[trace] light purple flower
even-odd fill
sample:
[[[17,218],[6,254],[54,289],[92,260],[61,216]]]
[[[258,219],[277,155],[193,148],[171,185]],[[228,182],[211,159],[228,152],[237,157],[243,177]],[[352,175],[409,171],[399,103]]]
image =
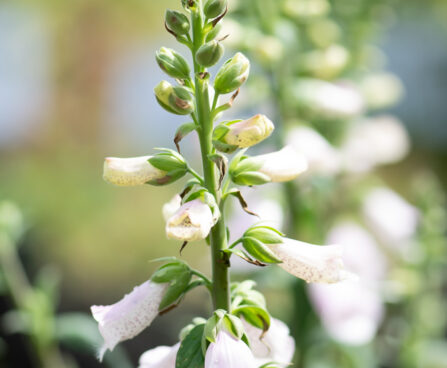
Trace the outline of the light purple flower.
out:
[[[339,245],[329,245],[323,246],[315,245],[287,238],[283,238],[283,243],[277,244],[266,244],[282,262],[278,264],[281,268],[295,276],[308,282],[325,283],[335,283],[354,277],[351,273],[345,270],[342,258],[343,252],[343,248]]]
[[[175,368],[176,356],[180,346],[180,343],[178,343],[173,346],[159,346],[155,348],[149,350],[142,354],[139,360],[139,364],[138,368]]]
[[[242,340],[237,340],[224,331],[220,331],[216,338],[216,342],[210,344],[206,352],[204,368],[257,368],[258,366],[250,349]]]
[[[158,314],[158,309],[161,301],[167,289],[168,284],[164,283],[160,284],[149,281],[146,282],[134,288],[132,292],[124,296],[124,298],[114,304],[106,306],[92,306],[91,311],[94,318],[99,324],[99,330],[104,339],[104,344],[99,353],[101,361],[104,354],[107,349],[112,350],[119,342],[133,338],[149,326]]]
[[[259,366],[273,361],[278,363],[283,367],[289,366],[293,357],[295,349],[295,341],[290,335],[289,329],[286,324],[279,320],[272,318],[269,330],[265,334],[261,340],[262,330],[255,327],[243,320],[244,328],[250,343],[250,348],[255,358],[258,367]]]

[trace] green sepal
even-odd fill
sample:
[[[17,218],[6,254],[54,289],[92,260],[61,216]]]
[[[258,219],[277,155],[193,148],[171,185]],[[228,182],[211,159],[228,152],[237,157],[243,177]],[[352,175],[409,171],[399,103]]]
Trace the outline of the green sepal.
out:
[[[175,368],[203,368],[204,364],[204,354],[202,348],[202,339],[203,333],[205,326],[204,324],[199,324],[192,329],[181,342],[179,350],[176,359]]]
[[[191,272],[183,274],[175,279],[170,285],[167,290],[159,306],[159,311],[161,311],[173,304],[174,304],[183,296],[186,291],[192,276]]]
[[[152,275],[151,280],[157,283],[163,283],[170,282],[185,273],[190,272],[189,267],[184,263],[180,261],[173,263],[169,263],[162,266]]]
[[[236,176],[246,172],[255,172],[261,168],[263,163],[256,160],[251,159],[250,157],[245,156],[240,159],[239,163],[235,166],[231,172],[232,175]]]
[[[177,128],[174,139],[174,142],[176,146],[178,151],[180,151],[179,144],[180,141],[190,133],[196,130],[197,128],[196,124],[193,122],[189,122],[181,125]]]
[[[252,237],[260,241],[265,244],[278,244],[283,243],[283,239],[280,233],[274,229],[270,227],[258,226],[249,228],[244,234],[244,237]]]
[[[204,8],[204,13],[207,18],[210,19],[216,18],[224,12],[227,6],[227,0],[208,0],[205,5]]]
[[[282,261],[265,245],[261,241],[257,239],[252,237],[244,236],[242,239],[242,245],[247,252],[256,259],[261,262],[266,263],[281,263]]]
[[[185,159],[178,153],[170,149],[162,148],[160,153],[158,153],[149,159],[148,162],[153,166],[162,171],[171,172],[177,170],[184,170],[186,173],[187,165]]]
[[[238,316],[242,316],[250,324],[258,328],[263,330],[264,332],[267,331],[270,326],[271,320],[269,313],[263,308],[256,306],[248,305],[244,305],[239,307],[232,310],[232,314]]]
[[[183,56],[174,50],[169,48],[162,47],[160,50],[156,52],[156,59],[157,63],[162,70],[168,75],[174,78],[181,79],[188,79],[190,74],[190,68],[187,62]]]
[[[219,23],[215,25],[217,26],[212,27],[210,31],[207,34],[205,40],[207,42],[209,42],[216,38],[220,32],[222,28],[222,25]]]
[[[212,142],[214,147],[219,151],[225,153],[229,154],[232,153],[238,149],[238,146],[228,144],[217,140],[213,140]]]
[[[247,186],[260,185],[268,183],[271,181],[270,177],[262,173],[254,171],[255,172],[245,172],[235,176],[231,175],[231,178],[234,183],[240,185]]]
[[[230,332],[236,339],[240,340],[244,334],[244,327],[241,320],[237,317],[235,315],[227,314],[226,314],[223,319],[223,324],[228,332]]]
[[[216,64],[222,57],[224,52],[224,48],[222,44],[215,40],[206,43],[201,46],[196,52],[195,57],[196,62],[202,66],[206,67],[210,67]]]

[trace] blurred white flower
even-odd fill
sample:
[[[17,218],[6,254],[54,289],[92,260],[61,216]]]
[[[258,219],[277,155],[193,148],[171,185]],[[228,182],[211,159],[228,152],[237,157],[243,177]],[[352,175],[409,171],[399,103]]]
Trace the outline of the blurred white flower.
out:
[[[204,368],[257,368],[258,366],[250,349],[242,340],[237,340],[224,331],[220,331],[217,336],[216,342],[210,344],[206,352]]]
[[[151,165],[148,161],[152,156],[142,156],[138,157],[128,158],[105,157],[103,176],[104,180],[112,184],[123,186],[131,186],[142,185],[154,179],[160,179],[166,176],[166,172],[158,169]]]
[[[166,222],[174,213],[178,211],[178,210],[181,206],[182,198],[177,193],[170,201],[164,204],[162,210],[163,218],[164,218]]]
[[[176,357],[178,350],[180,346],[180,342],[171,347],[167,346],[159,346],[155,348],[149,350],[142,354],[139,360],[139,364],[138,368],[175,368]]]
[[[207,237],[216,220],[209,206],[201,201],[200,199],[195,199],[182,205],[166,222],[166,233],[168,238],[181,240],[184,241],[194,241],[203,239]]]
[[[295,178],[300,174],[306,171],[308,167],[307,161],[304,155],[295,151],[292,147],[287,146],[278,151],[262,155],[254,156],[250,158],[253,162],[258,162],[262,164],[261,168],[258,171],[268,176],[272,182],[282,182],[291,180]]]
[[[331,175],[337,173],[340,167],[340,156],[338,151],[322,136],[312,128],[303,125],[301,126],[295,127],[288,132],[286,139],[287,144],[305,156],[309,164],[309,173],[315,173]]]
[[[365,172],[371,170],[375,165],[388,164],[398,162],[408,154],[410,146],[410,142],[408,134],[401,122],[395,118],[391,116],[384,115],[379,117],[363,119],[353,126],[348,132],[344,143],[341,148],[344,161],[345,169],[352,172]]]
[[[368,343],[373,339],[382,320],[384,306],[379,291],[381,282],[386,277],[387,265],[386,259],[379,247],[370,234],[359,225],[354,222],[344,222],[337,225],[329,232],[327,241],[343,244],[345,253],[344,260],[347,267],[360,277],[355,281],[349,280],[333,285],[327,285],[313,284],[309,286],[310,298],[325,328],[334,339],[343,343],[353,345],[360,345]]]
[[[367,106],[372,109],[383,109],[395,105],[401,98],[404,92],[404,88],[401,81],[394,74],[383,72],[367,75],[360,83],[360,88],[365,99]]]
[[[345,270],[342,258],[343,250],[340,245],[331,245],[323,246],[315,245],[287,238],[284,238],[282,244],[266,244],[282,262],[278,264],[281,268],[295,276],[308,282],[321,283],[336,283],[354,277],[351,273]]]
[[[263,331],[255,327],[248,323],[243,319],[244,328],[250,343],[250,348],[255,358],[258,367],[259,366],[273,361],[278,363],[283,367],[288,367],[291,363],[295,349],[295,341],[290,335],[289,329],[287,325],[278,319],[271,318],[271,322],[270,327],[263,337],[261,340],[261,338]]]
[[[91,311],[94,318],[98,323],[100,332],[104,339],[104,344],[99,353],[101,361],[106,349],[113,350],[116,345],[120,342],[134,337],[150,325],[158,314],[158,309],[161,301],[168,287],[166,283],[160,284],[152,282],[149,280],[133,289],[131,293],[126,295],[118,302],[114,304],[106,306],[92,306]]]
[[[350,55],[348,50],[344,47],[337,44],[333,44],[326,48],[322,49],[316,49],[303,55],[303,67],[315,77],[323,79],[330,79],[339,75],[347,66],[350,60]]]
[[[392,249],[403,254],[410,249],[412,243],[412,239],[416,233],[419,220],[419,211],[391,189],[383,187],[379,187],[370,191],[365,197],[363,205],[363,215],[367,224],[375,234],[379,240]]]

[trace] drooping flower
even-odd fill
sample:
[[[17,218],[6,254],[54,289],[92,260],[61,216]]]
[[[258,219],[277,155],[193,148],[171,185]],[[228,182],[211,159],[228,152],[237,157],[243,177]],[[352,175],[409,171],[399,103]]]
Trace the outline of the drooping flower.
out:
[[[306,171],[308,167],[307,159],[301,154],[297,152],[290,146],[287,146],[278,151],[262,155],[255,156],[250,158],[253,162],[260,163],[261,167],[258,171],[268,176],[272,182],[283,182],[295,179],[300,174]]]
[[[287,144],[305,156],[309,164],[309,172],[331,175],[337,173],[340,167],[340,156],[338,151],[322,136],[312,128],[304,126],[300,126],[294,128],[287,133]]]
[[[201,201],[200,199],[195,199],[182,205],[167,221],[166,226],[166,233],[168,238],[176,239],[184,241],[189,241],[200,240],[206,238],[217,220],[213,214],[209,206]]]
[[[223,138],[224,143],[241,148],[250,147],[260,142],[270,136],[270,135],[274,129],[273,123],[264,115],[259,114],[248,119],[232,124],[228,126],[229,130]]]
[[[176,356],[180,346],[180,343],[178,343],[173,346],[159,346],[155,348],[149,350],[142,354],[139,360],[139,364],[138,368],[175,368]]]
[[[125,158],[109,157],[105,158],[103,176],[104,180],[112,184],[123,186],[136,186],[145,184],[153,180],[160,179],[166,176],[166,172],[158,169],[151,165],[148,161],[152,156],[139,156],[141,157]]]
[[[266,244],[272,251],[282,262],[278,264],[281,268],[295,276],[308,282],[319,283],[335,283],[354,277],[351,273],[345,270],[342,258],[343,250],[340,245],[331,245],[323,246],[315,245],[287,238],[283,238],[283,243],[277,244]]]
[[[309,286],[310,299],[325,328],[334,339],[345,344],[356,345],[364,345],[373,339],[382,320],[384,307],[380,292],[380,283],[386,277],[387,262],[379,247],[372,236],[365,229],[353,222],[344,222],[335,226],[328,234],[328,242],[344,243],[345,251],[344,260],[347,266],[359,276],[357,281],[348,280],[332,285],[313,284]]]
[[[258,367],[259,366],[271,362],[275,362],[279,364],[283,367],[288,367],[292,360],[295,349],[295,342],[293,338],[290,334],[289,329],[286,324],[279,320],[272,317],[270,327],[263,337],[263,331],[255,327],[243,320],[244,328],[250,343],[250,348],[255,358]]]
[[[230,335],[226,331],[221,330],[216,337],[216,341],[210,344],[206,352],[204,368],[257,368],[258,366],[250,349],[242,340],[238,340]]]
[[[164,218],[166,222],[170,217],[176,213],[181,206],[182,198],[177,193],[170,201],[164,204],[162,210],[163,218]]]
[[[120,342],[134,337],[150,325],[158,314],[158,309],[161,301],[167,289],[168,284],[164,283],[162,284],[152,282],[149,280],[134,288],[132,292],[124,296],[124,298],[114,304],[106,306],[92,306],[91,311],[94,318],[98,323],[100,332],[104,339],[104,344],[99,353],[101,361],[106,349],[113,350],[116,345]]]

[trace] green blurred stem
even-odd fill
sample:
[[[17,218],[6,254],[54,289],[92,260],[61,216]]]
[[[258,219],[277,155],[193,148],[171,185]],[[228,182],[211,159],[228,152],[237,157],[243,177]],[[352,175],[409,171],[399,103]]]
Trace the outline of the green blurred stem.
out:
[[[9,294],[14,305],[17,310],[27,312],[29,309],[28,305],[33,295],[34,291],[28,279],[22,264],[17,253],[16,248],[12,241],[5,234],[0,234],[0,266]],[[36,367],[43,368],[62,368],[66,366],[56,345],[41,341],[38,334],[31,333],[30,337],[32,348],[34,352],[35,359],[34,363]]]
[[[195,78],[196,116],[199,127],[198,132],[201,149],[202,161],[205,185],[206,189],[215,197],[220,209],[221,216],[219,220],[211,230],[210,236],[210,240],[212,259],[212,296],[214,309],[223,309],[228,311],[230,307],[229,278],[228,262],[226,261],[222,250],[227,249],[226,229],[224,219],[224,214],[223,203],[221,203],[221,193],[218,187],[217,172],[216,165],[208,157],[215,152],[212,143],[213,122],[209,97],[208,77],[205,69],[196,62],[194,56],[199,47],[205,43],[205,35],[203,31],[204,21],[202,11],[201,0],[198,5],[199,10],[191,12],[193,29],[193,54]]]

